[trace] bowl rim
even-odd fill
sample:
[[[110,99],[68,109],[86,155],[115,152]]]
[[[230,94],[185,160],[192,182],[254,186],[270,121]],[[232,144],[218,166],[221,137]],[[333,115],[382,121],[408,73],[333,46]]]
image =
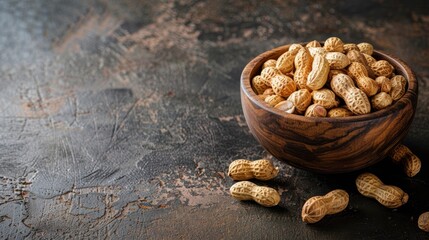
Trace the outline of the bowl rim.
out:
[[[408,83],[408,87],[407,90],[403,96],[393,104],[383,109],[373,112],[367,114],[336,118],[324,117],[307,117],[302,115],[287,113],[285,112],[270,106],[266,103],[258,98],[251,85],[251,77],[256,76],[256,71],[260,69],[265,60],[277,58],[283,53],[287,51],[292,44],[287,44],[264,52],[252,59],[243,69],[240,79],[241,90],[253,104],[273,114],[293,120],[304,122],[317,123],[323,122],[334,123],[342,122],[343,123],[355,122],[371,120],[385,117],[404,108],[410,104],[414,109],[417,102],[418,84],[414,73],[411,69],[405,62],[394,55],[389,53],[374,49],[373,55],[380,57],[392,64],[395,68],[396,72],[400,72],[406,79]],[[304,46],[307,43],[298,43]]]

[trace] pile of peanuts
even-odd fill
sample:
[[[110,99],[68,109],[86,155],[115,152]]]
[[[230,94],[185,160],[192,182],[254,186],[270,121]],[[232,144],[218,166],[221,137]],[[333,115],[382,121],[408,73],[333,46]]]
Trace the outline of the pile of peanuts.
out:
[[[234,161],[229,165],[228,174],[233,180],[238,181],[230,187],[230,193],[233,197],[239,200],[252,200],[261,205],[267,207],[272,207],[278,205],[282,198],[276,189],[270,187],[258,185],[248,180],[255,179],[265,181],[273,179],[277,177],[279,170],[270,160],[262,159],[253,161],[244,159],[239,159]],[[407,203],[410,196],[400,188],[396,186],[384,184],[377,176],[371,173],[361,173],[354,182],[359,193],[366,197],[373,198],[382,205],[389,208],[397,208]],[[315,223],[323,219],[326,215],[330,215],[338,213],[346,209],[349,203],[349,195],[345,190],[339,189],[335,189],[322,196],[314,196],[309,198],[302,207],[301,218],[304,223]],[[420,159],[405,146],[399,143],[389,155],[389,156],[394,163],[399,163],[404,167],[404,171],[409,177],[413,177],[420,171],[421,165]],[[429,233],[429,212],[424,212],[419,216],[417,224],[419,228]]]
[[[395,73],[394,67],[387,60],[378,60],[373,57],[373,46],[368,43],[345,43],[337,37],[331,37],[325,40],[323,47],[315,40],[310,42],[305,46],[295,43],[277,59],[270,59],[263,63],[260,74],[252,78],[252,86],[258,97],[272,107],[291,113],[303,115],[310,117],[342,117],[365,114],[388,107],[405,94],[407,81],[404,76]]]

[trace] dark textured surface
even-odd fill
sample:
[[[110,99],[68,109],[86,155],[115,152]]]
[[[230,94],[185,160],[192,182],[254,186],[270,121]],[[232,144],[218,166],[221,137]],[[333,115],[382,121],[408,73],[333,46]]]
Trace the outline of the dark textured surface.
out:
[[[56,239],[60,238],[93,239],[206,239],[428,239],[429,235],[416,227],[419,213],[429,210],[429,166],[427,162],[429,126],[429,65],[428,61],[429,13],[426,1],[268,1],[143,1],[133,0],[45,1],[9,1],[0,1],[0,186],[0,239]],[[404,141],[423,161],[422,171],[415,177],[409,178],[387,160],[366,170],[378,174],[384,182],[402,187],[411,197],[405,206],[395,210],[385,208],[359,194],[353,184],[358,172],[345,175],[318,175],[293,168],[274,160],[281,169],[280,176],[267,184],[279,190],[282,198],[280,206],[268,209],[249,202],[237,202],[227,192],[233,181],[226,176],[227,166],[233,159],[270,157],[250,134],[241,111],[239,83],[241,70],[251,58],[270,48],[292,42],[322,40],[337,35],[347,42],[372,42],[377,49],[393,53],[412,67],[419,81],[419,95],[417,111],[409,133]],[[350,204],[345,211],[313,225],[303,224],[300,219],[301,206],[310,196],[323,194],[335,188],[344,188],[350,195]]]

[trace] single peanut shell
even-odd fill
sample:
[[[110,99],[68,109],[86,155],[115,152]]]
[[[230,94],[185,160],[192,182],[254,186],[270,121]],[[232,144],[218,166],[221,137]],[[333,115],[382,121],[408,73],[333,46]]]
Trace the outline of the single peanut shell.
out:
[[[306,84],[309,88],[313,90],[317,90],[323,87],[325,84],[327,80],[329,72],[329,63],[325,58],[325,57],[319,54],[316,54],[313,60],[312,67],[312,69],[308,76]]]
[[[372,69],[376,76],[383,76],[390,77],[393,72],[394,68],[388,61],[384,60],[379,60],[371,65],[371,69]]]
[[[262,66],[262,70],[263,69],[267,67],[274,67],[276,66],[276,62],[278,62],[274,59],[270,59],[266,61],[265,61]]]
[[[429,212],[424,212],[426,213],[423,213],[419,216],[418,221],[418,227],[422,230],[426,232],[429,232]]]
[[[344,44],[341,39],[340,39],[337,37],[331,37],[327,39],[326,40],[323,47],[329,52],[343,52],[344,50]]]
[[[391,83],[391,90],[390,94],[393,100],[395,100],[395,101],[399,99],[404,95],[406,91],[406,87],[407,81],[402,75],[396,75],[390,79]]]
[[[313,104],[309,106],[308,106],[305,112],[305,116],[308,117],[326,117],[327,115],[327,110],[322,106],[318,104]]]
[[[285,100],[286,101],[282,101],[275,105],[274,108],[278,109],[287,113],[294,113],[295,109],[295,107],[293,103],[291,101]]]
[[[413,177],[420,172],[421,166],[421,161],[409,148],[402,144],[398,144],[394,149],[389,152],[389,156],[392,160],[393,162],[397,164],[401,164],[403,167],[404,171],[408,177]]]
[[[302,209],[301,217],[303,222],[310,223],[314,223],[319,221],[327,215],[330,215],[338,213],[344,210],[348,206],[349,200],[349,196],[347,192],[341,189],[337,189],[330,192],[323,196],[316,196],[312,197],[306,201]]]
[[[346,117],[355,115],[352,112],[346,108],[342,107],[335,107],[337,108],[333,108],[328,111],[328,117],[333,117],[331,118],[340,117]]]
[[[285,98],[291,95],[296,89],[296,85],[292,78],[289,77],[285,75],[281,74],[282,75],[277,75],[272,78],[271,83],[272,88],[275,94]]]
[[[356,50],[352,50],[348,52],[347,51],[347,56],[350,60],[352,62],[357,62],[361,64],[365,67],[366,71],[366,76],[368,76],[372,78],[374,78],[376,77],[374,73],[366,59],[362,53]]]
[[[357,46],[361,52],[366,54],[371,55],[373,54],[373,49],[374,49],[372,45],[368,43],[364,42],[362,43],[357,44]]]
[[[272,107],[273,107],[280,102],[286,100],[282,97],[277,95],[273,95],[266,97],[264,101],[269,105]]]
[[[308,43],[307,43],[305,47],[309,48],[312,47],[321,47],[321,45],[318,41],[314,40],[312,41]]]
[[[231,186],[230,190],[230,194],[235,198],[239,200],[252,200],[263,206],[268,207],[272,207],[278,205],[281,199],[279,193],[274,189],[269,187],[259,186],[251,182],[247,181],[240,181]]]
[[[351,62],[350,61],[346,55],[340,52],[329,52],[325,54],[326,61],[327,60],[329,63],[330,69],[343,69],[348,66]]]
[[[332,90],[325,88],[318,90],[312,92],[312,95],[313,103],[318,104],[325,108],[326,109],[330,109],[338,106],[339,105],[339,101],[336,99],[336,95],[335,94]]]
[[[356,185],[359,192],[363,195],[367,197],[373,198],[383,205],[389,208],[396,208],[401,206],[407,202],[409,197],[408,194],[398,187],[389,185],[384,185],[382,181],[377,177],[373,174],[369,173],[363,173],[357,177],[356,181]]]
[[[371,98],[371,102],[372,108],[376,110],[380,110],[385,108],[391,105],[393,101],[391,97],[388,93],[382,92],[379,93],[375,95]]]
[[[356,44],[352,43],[346,43],[348,44],[344,44],[343,48],[346,53],[350,51],[351,50],[355,50],[359,51],[359,49]]]
[[[290,72],[294,69],[294,60],[297,54],[297,51],[288,51],[284,53],[283,53],[277,60],[275,67],[279,70],[284,74],[286,74]]]
[[[270,87],[265,84],[266,81],[259,75],[258,75],[253,78],[252,79],[252,86],[254,90],[257,94],[263,94],[265,90],[269,88]]]
[[[262,70],[260,75],[265,81],[265,83],[266,85],[271,87],[271,81],[274,76],[282,74],[281,73],[277,68],[273,67],[267,67]]]
[[[375,80],[379,87],[381,92],[383,92],[390,93],[392,86],[390,79],[384,76],[380,76],[375,79]]]
[[[307,78],[308,76],[311,71],[313,59],[310,54],[306,48],[301,48],[298,52],[294,60],[295,69],[296,69],[294,73],[294,80],[296,84],[299,89],[307,89],[307,84],[306,86]]]
[[[275,167],[271,161],[267,159],[263,159],[252,161],[244,159],[239,159],[233,161],[229,166],[228,175],[234,180],[248,180],[254,178],[260,180],[269,180],[274,178],[278,175],[279,171],[277,167]]]
[[[309,105],[311,104],[311,93],[306,89],[301,89],[294,92],[289,96],[287,100],[292,102],[293,103],[295,107],[297,112],[300,114],[304,113]]]

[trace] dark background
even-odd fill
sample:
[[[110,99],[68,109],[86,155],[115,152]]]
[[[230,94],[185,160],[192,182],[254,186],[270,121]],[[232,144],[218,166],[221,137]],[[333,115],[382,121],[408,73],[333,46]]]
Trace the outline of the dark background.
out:
[[[429,11],[427,1],[357,1],[200,1],[180,0],[172,1],[104,0],[70,1],[66,0],[30,1],[0,0],[0,239],[102,238],[130,239],[429,239],[429,234],[417,228],[417,218],[422,212],[429,211],[429,137],[429,47]],[[414,121],[404,143],[420,157],[423,163],[421,173],[410,179],[387,159],[368,169],[344,175],[320,175],[293,168],[272,159],[282,169],[278,178],[264,184],[279,189],[282,199],[279,207],[265,208],[251,202],[239,202],[229,197],[229,188],[234,182],[226,175],[229,162],[238,158],[258,159],[264,157],[271,158],[250,134],[241,110],[239,80],[242,69],[251,58],[266,50],[285,44],[324,39],[336,35],[346,42],[370,42],[378,49],[394,54],[409,64],[416,74],[419,84],[419,101]],[[375,172],[385,183],[399,186],[410,195],[409,203],[397,209],[389,209],[359,194],[354,185],[354,178],[363,171]],[[301,208],[306,199],[315,195],[322,195],[335,188],[344,188],[350,195],[350,203],[345,211],[313,225],[306,225],[300,221]]]

